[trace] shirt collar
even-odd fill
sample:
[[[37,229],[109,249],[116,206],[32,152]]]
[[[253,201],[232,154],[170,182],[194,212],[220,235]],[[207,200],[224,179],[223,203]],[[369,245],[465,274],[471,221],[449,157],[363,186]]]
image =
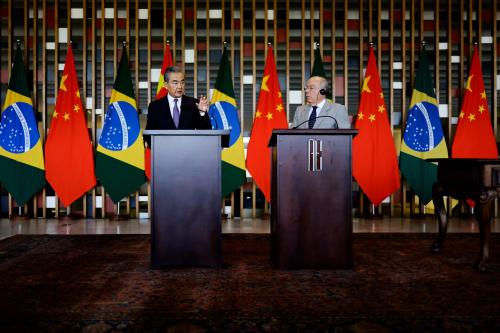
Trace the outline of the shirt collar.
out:
[[[326,99],[324,99],[324,100],[320,102],[320,103],[315,106],[317,106],[317,110],[323,109],[322,108],[325,104],[326,103]]]
[[[169,105],[174,105],[174,97],[173,97],[169,94],[167,93]],[[177,98],[177,103],[178,107],[180,107],[182,99],[182,96]]]

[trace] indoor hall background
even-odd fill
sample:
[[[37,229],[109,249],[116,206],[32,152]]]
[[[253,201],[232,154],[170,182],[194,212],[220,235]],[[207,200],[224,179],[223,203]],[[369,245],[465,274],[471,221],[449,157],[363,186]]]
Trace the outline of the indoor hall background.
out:
[[[127,43],[141,123],[145,125],[147,105],[154,98],[165,42],[170,40],[174,61],[186,69],[188,95],[208,95],[213,88],[224,41],[229,45],[235,93],[245,140],[250,134],[263,73],[267,42],[273,44],[283,97],[289,121],[293,118],[294,109],[303,102],[303,86],[309,76],[314,58],[314,44],[318,43],[336,101],[346,105],[351,116],[357,113],[359,94],[368,55],[368,42],[374,41],[383,90],[391,119],[395,142],[399,148],[407,112],[421,41],[426,41],[434,77],[442,122],[449,148],[456,125],[473,42],[478,40],[487,95],[495,132],[498,136],[498,57],[499,1],[387,0],[329,1],[281,0],[221,1],[113,0],[0,0],[0,100],[4,101],[17,38],[21,42],[41,135],[44,140],[51,121],[57,90],[65,60],[68,41],[72,41],[83,103],[86,107],[89,130],[94,143],[99,136],[112,88],[123,41]],[[262,195],[247,175],[249,182],[225,200],[232,216],[258,216],[268,211]],[[90,217],[102,217],[117,210],[101,187],[97,187],[72,206],[72,211]],[[407,189],[395,192],[383,205],[383,213],[389,215],[407,215],[421,211],[414,196]],[[58,216],[65,211],[48,185],[26,208],[39,217]],[[149,210],[148,184],[121,202],[120,212],[145,217]],[[3,216],[10,215],[16,205],[2,188],[1,208]],[[354,203],[361,215],[368,205],[355,186]]]

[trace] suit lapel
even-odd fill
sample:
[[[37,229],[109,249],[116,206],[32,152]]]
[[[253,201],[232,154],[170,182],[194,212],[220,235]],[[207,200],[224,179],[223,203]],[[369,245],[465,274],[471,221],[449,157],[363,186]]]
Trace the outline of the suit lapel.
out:
[[[317,117],[327,116],[329,115],[330,103],[327,102],[326,101]],[[326,118],[318,118],[315,123],[314,127],[312,128],[320,128],[323,122],[324,122],[328,119]]]
[[[304,107],[305,112],[303,112],[303,120],[302,118],[301,123],[305,122],[309,120],[309,116],[312,109],[312,106],[308,105]],[[306,122],[306,128],[308,128],[308,124]]]
[[[188,117],[188,111],[187,111],[189,107],[187,101],[188,103],[188,99],[183,94],[182,99],[181,107],[179,107],[180,114],[179,121],[179,127],[177,128],[184,128],[181,126],[184,126],[184,122],[186,122],[186,117]]]

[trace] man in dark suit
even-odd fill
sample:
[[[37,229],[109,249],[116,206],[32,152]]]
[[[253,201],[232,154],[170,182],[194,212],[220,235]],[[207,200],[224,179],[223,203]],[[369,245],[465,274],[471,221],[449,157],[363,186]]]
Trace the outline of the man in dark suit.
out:
[[[173,129],[211,129],[211,123],[208,114],[208,109],[209,105],[207,97],[202,95],[199,101],[195,98],[184,95],[185,89],[185,83],[184,74],[179,67],[173,66],[166,69],[164,76],[164,84],[168,91],[166,96],[150,103],[148,107],[146,130]],[[150,147],[149,137],[145,137],[146,141]]]

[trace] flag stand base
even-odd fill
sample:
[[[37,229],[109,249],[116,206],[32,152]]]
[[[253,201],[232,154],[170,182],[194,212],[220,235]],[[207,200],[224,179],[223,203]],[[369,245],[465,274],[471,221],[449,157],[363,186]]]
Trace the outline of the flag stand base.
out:
[[[73,220],[82,219],[84,218],[83,214],[74,214],[72,213],[68,215],[60,215],[58,218],[58,220],[66,221],[69,220]]]
[[[383,219],[383,215],[379,214],[378,213],[374,215],[375,214],[372,214],[368,213],[363,216],[364,219],[375,220],[381,220]]]
[[[29,220],[30,218],[30,216],[26,214],[11,214],[9,217],[10,220]]]
[[[378,206],[374,206],[373,204],[370,204],[369,209],[364,211],[366,212],[363,214],[363,218],[365,219],[374,220],[382,220],[383,218],[383,216],[378,208]]]
[[[128,220],[130,219],[130,215],[129,214],[125,214],[121,215],[113,214],[114,215],[110,215],[107,217],[111,220],[117,221]]]
[[[411,215],[410,213],[410,218],[413,219],[417,219],[421,220],[426,219],[428,214],[427,215],[424,213],[412,213]]]

